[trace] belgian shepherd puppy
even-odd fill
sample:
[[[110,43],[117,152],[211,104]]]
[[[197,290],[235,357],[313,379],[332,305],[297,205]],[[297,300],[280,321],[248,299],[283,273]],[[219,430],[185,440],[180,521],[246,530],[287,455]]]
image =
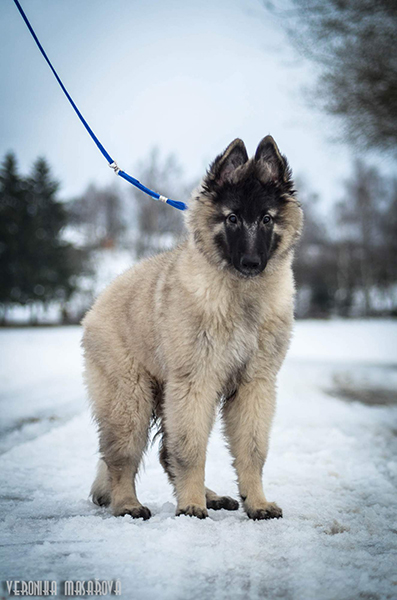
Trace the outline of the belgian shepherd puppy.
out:
[[[240,497],[247,515],[253,519],[280,518],[283,511],[264,497],[261,475],[268,449],[268,443],[276,396],[276,377],[288,348],[293,320],[294,281],[291,267],[294,246],[302,229],[302,211],[295,197],[290,168],[270,135],[260,142],[254,158],[249,160],[244,143],[237,139],[213,162],[197,191],[193,193],[187,213],[188,239],[177,248],[141,262],[116,279],[102,294],[84,319],[85,376],[99,433],[101,459],[91,492],[94,503],[111,506],[113,514],[148,519],[151,512],[136,499],[135,478],[146,445],[153,413],[161,423],[160,460],[174,488],[177,500],[177,513],[207,518],[207,508],[237,510],[238,502],[206,488],[204,479],[207,444],[218,404],[221,408],[225,433],[237,473]]]

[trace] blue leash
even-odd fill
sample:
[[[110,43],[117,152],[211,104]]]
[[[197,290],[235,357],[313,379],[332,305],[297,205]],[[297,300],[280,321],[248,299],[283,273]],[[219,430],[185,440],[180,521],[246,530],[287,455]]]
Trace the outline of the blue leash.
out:
[[[13,0],[19,11],[38,47],[64,93],[68,99],[74,110],[87,131],[108,163],[115,173],[154,199],[161,201],[171,206],[180,210],[185,210],[188,208],[185,203],[167,198],[148,188],[131,176],[119,168],[117,164],[102,145],[86,121],[66,89],[50,61],[35,33],[31,25],[18,0]]]

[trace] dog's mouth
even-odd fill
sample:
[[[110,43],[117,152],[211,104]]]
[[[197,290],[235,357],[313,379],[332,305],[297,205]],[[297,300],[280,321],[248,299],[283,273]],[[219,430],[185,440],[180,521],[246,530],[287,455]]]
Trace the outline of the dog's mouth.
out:
[[[239,273],[239,275],[244,277],[245,278],[249,279],[257,277],[259,275],[265,270],[266,264],[262,265],[264,266],[259,266],[254,268],[250,268],[244,267],[240,265],[236,267],[237,266],[234,266],[235,270]]]

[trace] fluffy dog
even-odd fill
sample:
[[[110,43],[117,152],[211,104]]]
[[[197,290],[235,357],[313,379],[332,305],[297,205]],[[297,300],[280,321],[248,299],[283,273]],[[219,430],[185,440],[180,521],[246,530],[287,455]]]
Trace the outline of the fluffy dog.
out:
[[[161,445],[160,460],[174,488],[177,500],[177,513],[206,518],[207,508],[236,510],[239,502],[206,489],[204,479],[207,443],[217,409],[220,404],[226,439],[234,459],[240,496],[247,515],[253,519],[281,518],[283,512],[275,503],[266,501],[262,486],[262,472],[268,449],[268,443],[276,397],[276,377],[288,348],[293,320],[294,283],[292,269],[293,249],[302,229],[302,211],[295,196],[290,168],[270,135],[261,141],[253,158],[249,159],[243,142],[237,139],[212,163],[198,190],[193,193],[187,213],[188,239],[177,248],[141,262],[116,279],[100,296],[84,320],[85,375],[94,415],[98,425],[101,458],[97,475],[91,490],[93,501],[100,505],[110,505],[114,515],[150,518],[150,512],[136,497],[135,478],[147,441],[153,414],[160,420]]]

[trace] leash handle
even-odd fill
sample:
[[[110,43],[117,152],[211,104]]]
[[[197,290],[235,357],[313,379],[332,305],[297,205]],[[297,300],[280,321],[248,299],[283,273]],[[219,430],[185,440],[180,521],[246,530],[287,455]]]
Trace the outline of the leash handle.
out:
[[[169,199],[146,187],[136,179],[132,177],[120,169],[117,164],[108,153],[94,133],[80,111],[65,87],[48,57],[18,0],[14,0],[15,4],[39,49],[51,70],[62,90],[66,96],[77,115],[90,136],[112,169],[114,169],[115,173],[154,199],[165,203],[180,210],[187,210],[187,204]]]

